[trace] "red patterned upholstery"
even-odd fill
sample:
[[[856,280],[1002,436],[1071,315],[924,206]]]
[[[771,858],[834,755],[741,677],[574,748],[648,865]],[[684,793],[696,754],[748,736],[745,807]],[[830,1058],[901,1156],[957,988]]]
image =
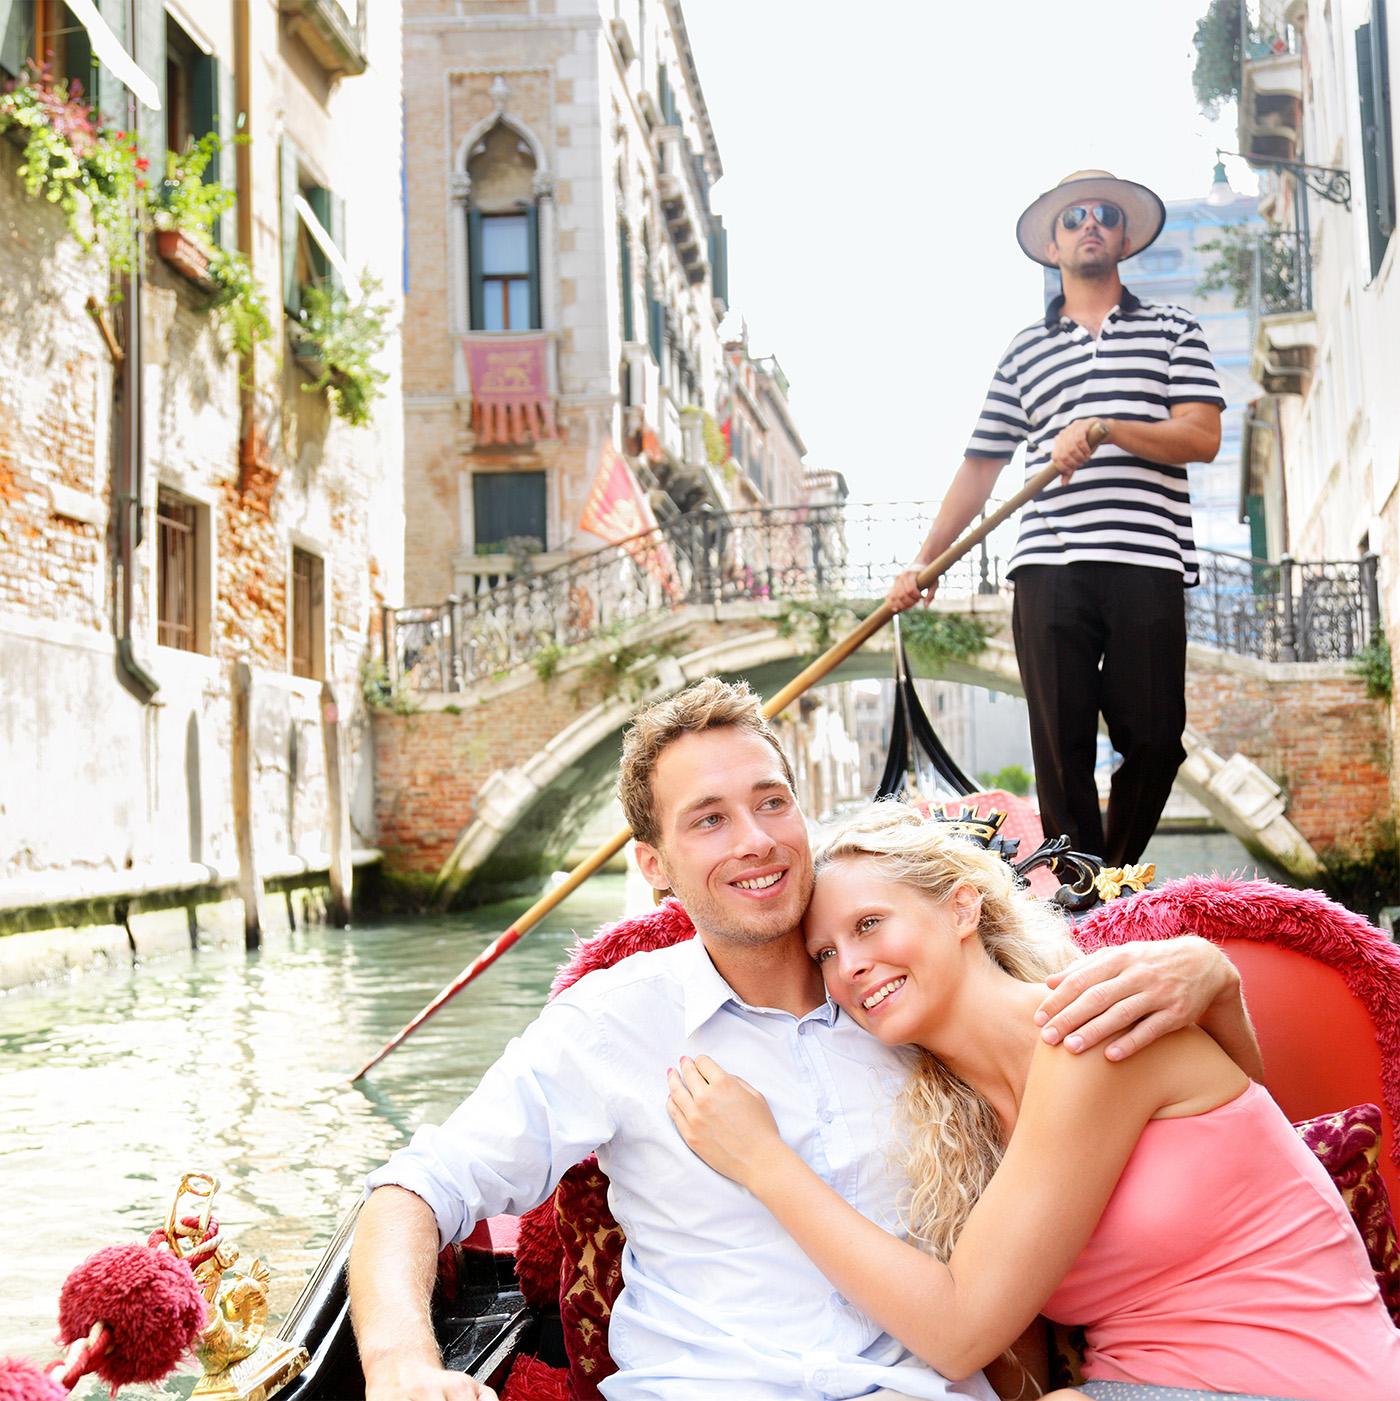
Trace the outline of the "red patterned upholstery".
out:
[[[1338,1188],[1364,1242],[1381,1294],[1394,1321],[1400,1328],[1400,1253],[1390,1201],[1378,1168],[1382,1120],[1381,1111],[1375,1104],[1363,1104],[1331,1115],[1319,1116],[1293,1126],[1327,1169]]]

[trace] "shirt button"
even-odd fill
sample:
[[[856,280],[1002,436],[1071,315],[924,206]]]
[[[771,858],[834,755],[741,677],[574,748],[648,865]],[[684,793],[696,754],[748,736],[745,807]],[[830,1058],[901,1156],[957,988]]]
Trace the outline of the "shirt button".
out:
[[[834,1112],[829,1108],[825,1108],[821,1110],[820,1115],[822,1122],[827,1123],[832,1122],[835,1116]]]
[[[833,1308],[844,1308],[848,1307],[849,1303],[845,1296],[838,1292],[833,1292],[830,1297],[830,1302]]]
[[[822,1388],[826,1385],[829,1379],[827,1371],[819,1370],[812,1373],[812,1383],[815,1387]]]

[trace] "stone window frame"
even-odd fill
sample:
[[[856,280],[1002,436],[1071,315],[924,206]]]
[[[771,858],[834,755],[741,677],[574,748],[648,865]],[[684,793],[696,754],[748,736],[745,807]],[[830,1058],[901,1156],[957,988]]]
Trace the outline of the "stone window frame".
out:
[[[214,612],[217,596],[217,501],[213,490],[191,481],[181,473],[163,470],[157,474],[155,497],[151,507],[151,541],[152,559],[149,582],[149,602],[152,631],[157,647],[187,655],[213,656]],[[194,548],[193,581],[194,620],[193,646],[185,647],[162,642],[160,617],[162,566],[159,510],[161,494],[168,494],[194,509]]]
[[[502,123],[526,144],[536,165],[532,189],[538,213],[539,334],[551,335],[558,327],[558,281],[557,216],[554,197],[554,178],[545,144],[530,125],[505,110],[500,97],[493,113],[475,123],[457,145],[452,158],[446,192],[447,207],[450,320],[452,334],[456,340],[471,334],[471,310],[469,217],[471,205],[471,180],[467,169],[474,147],[497,125]],[[491,76],[495,91],[497,78],[503,83],[511,73],[539,75],[539,68],[522,69],[452,70],[447,78]],[[455,356],[454,391],[461,396],[469,392],[465,354]]]

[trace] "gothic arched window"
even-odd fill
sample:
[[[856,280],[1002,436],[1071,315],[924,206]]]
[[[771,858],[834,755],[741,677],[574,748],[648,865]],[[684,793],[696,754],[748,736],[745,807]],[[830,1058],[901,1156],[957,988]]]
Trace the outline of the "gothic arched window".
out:
[[[517,331],[541,328],[539,207],[536,192],[536,162],[527,142],[504,121],[496,123],[472,148],[467,164],[471,192],[468,219],[470,326],[475,331]]]

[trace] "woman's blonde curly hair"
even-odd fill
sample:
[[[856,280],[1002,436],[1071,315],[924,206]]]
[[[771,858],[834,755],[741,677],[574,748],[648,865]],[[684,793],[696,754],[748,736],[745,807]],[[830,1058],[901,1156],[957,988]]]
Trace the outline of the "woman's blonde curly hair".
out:
[[[814,855],[814,870],[845,859],[870,859],[884,877],[921,890],[937,902],[946,901],[961,882],[974,886],[981,898],[978,934],[986,954],[1009,975],[1027,982],[1040,982],[1077,956],[1062,913],[1018,888],[1010,865],[1001,857],[898,801],[878,802],[821,834]],[[1004,1146],[999,1120],[990,1103],[928,1051],[917,1047],[910,1081],[900,1104],[909,1128],[906,1167],[911,1185],[905,1208],[906,1225],[916,1242],[946,1262],[970,1212],[1000,1162]]]

